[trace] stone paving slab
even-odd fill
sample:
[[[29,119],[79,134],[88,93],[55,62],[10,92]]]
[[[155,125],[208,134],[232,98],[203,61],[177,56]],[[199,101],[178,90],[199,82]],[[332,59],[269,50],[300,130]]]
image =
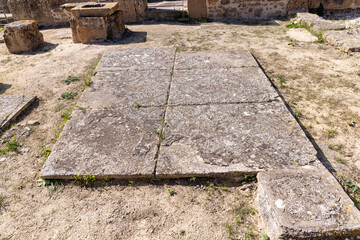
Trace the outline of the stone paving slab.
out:
[[[318,169],[301,168],[292,170],[283,170],[267,172],[260,172],[257,177],[258,181],[258,193],[257,200],[263,221],[267,227],[266,232],[273,239],[345,239],[346,236],[350,237],[360,236],[360,213],[334,177],[324,168]]]
[[[5,127],[9,125],[12,121],[16,119],[16,117],[36,100],[36,96],[26,95],[0,95],[0,130]]]
[[[161,119],[164,113],[164,108],[144,108],[140,109],[130,108],[124,108],[119,111],[107,110],[75,110],[72,114],[53,150],[44,165],[41,175],[44,178],[71,178],[76,174],[85,175],[90,174],[99,178],[107,176],[117,178],[128,178],[145,177],[149,178],[153,176],[156,152],[158,147],[159,139],[153,131],[161,129]]]
[[[279,97],[277,93],[263,72],[259,67],[243,67],[245,68],[231,69],[203,69],[181,70],[175,71],[173,77],[171,87],[171,92],[169,104],[179,105],[180,104],[197,104],[220,103],[233,103],[254,102],[269,101]]]
[[[166,105],[171,76],[169,72],[165,70],[157,70],[159,71],[148,70],[144,71],[127,71],[105,72],[100,72],[94,77],[91,85],[84,91],[78,104],[80,106],[90,106],[90,108],[97,109],[109,108],[116,109],[122,107],[134,107],[134,101],[143,106],[153,106]]]
[[[156,172],[157,177],[179,177],[215,175],[219,174],[240,175],[244,173],[287,168],[293,168],[310,165],[319,166],[320,162],[315,157],[316,151],[298,124],[281,101],[268,103],[244,104],[225,104],[194,106],[187,106],[169,107],[166,116],[165,137],[162,142]]]
[[[96,69],[96,72],[107,71],[132,70],[166,70],[171,73],[173,67],[175,55],[175,49],[170,48],[166,49],[144,48],[135,48],[133,49],[127,49],[115,51],[110,51],[105,53],[99,63]]]
[[[359,52],[360,50],[360,29],[357,30],[331,31],[329,31],[324,33],[324,38],[327,42],[345,52]]]
[[[177,53],[175,64],[175,70],[205,69],[224,68],[240,68],[243,66],[258,66],[258,64],[250,52],[246,50],[234,50],[232,51],[217,51],[195,52],[183,52]]]
[[[291,28],[287,31],[286,35],[292,39],[297,40],[295,41],[306,42],[315,42],[319,39],[310,33],[310,32],[303,28]]]

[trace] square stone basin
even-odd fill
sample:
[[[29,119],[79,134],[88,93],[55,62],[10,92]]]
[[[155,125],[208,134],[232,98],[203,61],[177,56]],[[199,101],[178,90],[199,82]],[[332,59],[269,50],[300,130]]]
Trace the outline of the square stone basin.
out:
[[[86,17],[104,17],[109,16],[118,10],[118,2],[110,2],[108,3],[87,3],[79,5],[71,9],[72,14],[75,18]]]

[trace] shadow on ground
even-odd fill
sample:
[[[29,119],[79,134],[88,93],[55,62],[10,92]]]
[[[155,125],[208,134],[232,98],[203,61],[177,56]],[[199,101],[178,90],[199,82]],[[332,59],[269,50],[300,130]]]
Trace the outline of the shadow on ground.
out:
[[[0,94],[3,94],[7,89],[11,88],[12,85],[8,84],[6,84],[0,83]]]

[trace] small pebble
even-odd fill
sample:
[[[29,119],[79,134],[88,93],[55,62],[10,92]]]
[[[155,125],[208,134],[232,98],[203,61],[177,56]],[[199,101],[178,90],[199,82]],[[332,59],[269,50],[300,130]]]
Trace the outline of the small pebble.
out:
[[[6,160],[6,158],[0,158],[0,162],[5,162]]]
[[[27,125],[40,125],[40,122],[36,120],[29,120],[27,123]]]

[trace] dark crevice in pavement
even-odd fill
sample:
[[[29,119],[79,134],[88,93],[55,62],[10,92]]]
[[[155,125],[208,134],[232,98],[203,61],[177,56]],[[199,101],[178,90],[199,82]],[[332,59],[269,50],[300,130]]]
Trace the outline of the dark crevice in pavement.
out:
[[[163,138],[165,134],[164,130],[166,122],[167,107],[168,105],[171,92],[171,88],[173,77],[174,70],[175,66],[176,58],[176,52],[175,50],[173,63],[172,65],[172,69],[170,74],[170,78],[169,85],[166,98],[166,102],[165,109],[162,119],[161,118],[162,124],[161,129],[158,135],[159,141],[157,148],[157,150],[155,156],[155,164],[154,168],[153,177],[156,178],[156,172],[158,160],[160,152],[161,143]]]

